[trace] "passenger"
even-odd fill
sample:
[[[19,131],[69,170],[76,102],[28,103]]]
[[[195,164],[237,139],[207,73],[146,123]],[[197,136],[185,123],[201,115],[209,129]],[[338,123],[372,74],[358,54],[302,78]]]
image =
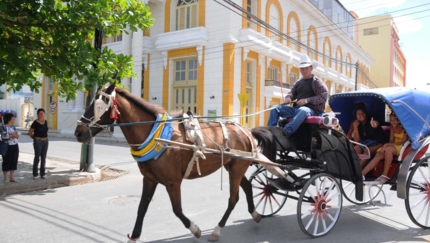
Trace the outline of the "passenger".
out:
[[[369,121],[366,109],[362,105],[355,109],[355,113],[356,119],[352,121],[352,122],[348,131],[347,137],[349,140],[353,140],[362,144],[368,147],[370,152],[370,156],[374,154],[382,145],[388,141],[388,137],[384,132],[378,121],[372,118]],[[357,154],[364,154],[368,155],[368,151],[363,146],[355,145],[354,149]],[[360,164],[362,169],[368,161],[368,159],[361,159]]]
[[[364,176],[373,169],[374,169],[381,160],[384,160],[384,167],[382,175],[375,180],[376,183],[381,184],[385,183],[389,179],[388,174],[394,156],[399,156],[402,145],[406,142],[408,138],[401,125],[399,125],[399,121],[395,115],[392,112],[390,115],[390,121],[391,125],[390,132],[390,138],[389,143],[384,144],[382,147],[377,150],[377,153],[373,159],[366,166],[362,171],[362,175]]]
[[[291,101],[297,99],[296,103],[293,107],[284,105],[281,105],[271,110],[268,122],[268,126],[276,126],[278,123],[279,117],[286,118],[293,118],[289,123],[284,126],[284,129],[290,137],[299,127],[308,116],[318,115],[325,110],[325,105],[328,95],[328,91],[327,87],[321,79],[312,74],[312,70],[318,66],[317,62],[312,63],[310,59],[307,55],[302,55],[299,67],[302,77],[295,83],[290,92],[286,95],[285,103],[291,103]]]

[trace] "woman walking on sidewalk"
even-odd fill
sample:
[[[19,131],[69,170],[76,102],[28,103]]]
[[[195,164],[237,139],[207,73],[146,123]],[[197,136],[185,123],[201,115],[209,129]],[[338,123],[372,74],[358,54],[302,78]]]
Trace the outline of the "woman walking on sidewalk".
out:
[[[18,141],[19,135],[14,125],[16,117],[12,113],[8,113],[3,116],[4,122],[3,129],[5,129],[7,134],[2,138],[7,140],[8,146],[6,155],[1,157],[3,158],[2,169],[4,177],[4,182],[6,183],[13,182],[17,182],[14,176],[14,173],[17,168],[18,159],[19,153]],[[7,174],[8,170],[10,173],[10,181],[7,177]]]
[[[46,157],[48,146],[48,138],[47,134],[48,130],[48,124],[45,118],[45,110],[41,108],[37,110],[37,118],[32,124],[29,131],[29,135],[33,140],[34,153],[35,155],[33,163],[33,179],[35,180],[39,179],[38,175],[38,171],[39,157],[41,162],[40,171],[40,175],[42,179],[46,179],[45,171]]]

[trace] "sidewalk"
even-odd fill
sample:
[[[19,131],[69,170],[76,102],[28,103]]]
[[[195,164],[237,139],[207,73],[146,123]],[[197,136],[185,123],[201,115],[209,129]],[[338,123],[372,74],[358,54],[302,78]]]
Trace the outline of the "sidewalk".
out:
[[[0,196],[5,195],[29,192],[68,186],[78,185],[111,179],[115,179],[127,173],[126,171],[122,171],[110,169],[105,169],[102,171],[97,167],[95,173],[82,172],[78,170],[79,166],[79,163],[58,158],[47,157],[46,162],[46,175],[47,179],[43,179],[33,180],[32,169],[34,154],[20,152],[18,162],[18,168],[15,172],[15,179],[19,182],[13,182],[5,183],[3,175],[0,175]],[[64,134],[52,132],[48,132],[48,137],[55,137],[74,138],[74,134]],[[117,142],[115,138],[101,134],[100,141]],[[17,130],[23,135],[28,134],[28,129],[17,127]]]
[[[75,168],[79,168],[79,164],[73,163],[52,159],[46,159],[46,173],[47,179],[43,179],[33,180],[32,169],[32,163],[34,156],[33,154],[24,153],[20,153],[18,161],[18,169],[15,173],[15,179],[19,182],[13,182],[5,183],[3,175],[1,175],[0,186],[0,195],[4,195],[28,192],[55,188],[59,187],[77,185],[94,182],[100,180],[102,176],[101,170],[97,168],[95,173],[80,172]],[[9,179],[9,172],[8,175],[8,180]]]

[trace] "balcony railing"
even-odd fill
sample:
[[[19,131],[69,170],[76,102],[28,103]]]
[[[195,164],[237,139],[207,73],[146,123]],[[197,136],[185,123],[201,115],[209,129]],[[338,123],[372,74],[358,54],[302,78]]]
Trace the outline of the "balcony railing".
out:
[[[265,86],[272,86],[281,87],[280,81],[276,80],[265,80]],[[288,88],[290,88],[290,84],[289,84],[282,82],[282,88],[290,89]]]

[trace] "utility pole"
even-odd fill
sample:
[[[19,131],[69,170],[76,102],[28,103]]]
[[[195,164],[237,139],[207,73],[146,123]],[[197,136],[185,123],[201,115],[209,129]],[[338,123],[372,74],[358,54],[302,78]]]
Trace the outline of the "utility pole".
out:
[[[96,169],[94,163],[94,149],[95,139],[96,138],[92,137],[89,142],[88,144],[82,144],[81,151],[81,153],[80,170],[86,169],[84,170],[91,173],[96,173]],[[94,48],[97,50],[101,50],[103,34],[102,30],[98,29],[95,30]],[[88,108],[91,102],[94,98],[97,90],[97,86],[95,85],[88,94],[88,96],[86,100],[86,108]]]
[[[358,77],[359,67],[358,60],[355,65],[356,70],[355,79],[355,91],[357,91],[358,81]]]

